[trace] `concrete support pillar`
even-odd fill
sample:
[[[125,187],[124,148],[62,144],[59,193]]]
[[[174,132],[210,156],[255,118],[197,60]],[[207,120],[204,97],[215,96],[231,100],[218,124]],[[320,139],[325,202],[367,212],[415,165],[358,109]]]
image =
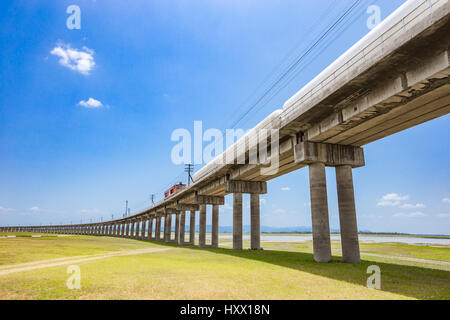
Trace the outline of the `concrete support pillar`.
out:
[[[177,242],[181,245],[185,244],[185,226],[186,218],[185,211],[181,211],[180,216],[179,233],[179,242]]]
[[[327,262],[331,261],[331,248],[329,222],[327,196],[325,167],[324,163],[318,162],[309,165],[310,194],[311,202],[312,227],[313,239],[314,260],[317,262]]]
[[[157,219],[156,217],[152,217],[151,219],[150,228],[150,239],[152,240],[156,240],[156,229]],[[153,227],[155,230],[155,231],[153,231]]]
[[[153,217],[149,217],[148,222],[148,231],[147,238],[148,240],[152,240],[152,236],[153,222],[154,218]]]
[[[175,243],[180,244],[180,213],[179,213],[175,215]]]
[[[202,204],[203,205],[200,205],[199,227],[199,247],[202,248],[206,246],[206,205]]]
[[[134,238],[137,239],[141,238],[140,237],[141,221],[142,220],[136,220],[135,225],[136,223],[136,229]]]
[[[129,224],[127,221],[124,226],[125,228],[125,230],[124,237],[128,237]]]
[[[156,241],[160,241],[161,224],[161,217],[159,216],[156,217],[155,230],[155,239]]]
[[[212,210],[212,245],[210,245],[214,248],[218,248],[219,242],[219,205],[213,205]]]
[[[172,219],[172,215],[170,214],[166,214],[165,220],[165,241],[168,242],[171,240],[171,233]]]
[[[135,222],[133,221],[131,222],[130,235],[129,233],[130,238],[133,238],[134,237],[135,227]]]
[[[190,245],[195,245],[195,220],[196,212],[195,210],[191,210],[190,213],[190,237],[189,241]]]
[[[357,222],[355,205],[354,192],[352,173],[352,167],[348,165],[336,167],[336,176],[339,212],[340,226],[341,240],[343,261],[349,263],[360,263],[360,251],[359,246]]]
[[[234,193],[233,196],[233,249],[236,250],[242,250],[243,248],[243,243],[242,216],[242,193]]]
[[[260,195],[258,194],[251,194],[250,197],[251,220],[251,249],[254,250],[259,250],[261,249],[260,242]]]
[[[133,238],[138,239],[140,238],[141,223],[141,220],[136,220],[136,226],[135,237]]]
[[[149,219],[142,219],[141,222],[142,222],[141,225],[141,230],[140,239],[143,240],[146,238],[145,236],[147,221]]]
[[[167,241],[167,222],[168,218],[167,215],[164,215],[164,223],[160,223],[163,225],[163,230],[164,228],[162,235],[163,241]]]

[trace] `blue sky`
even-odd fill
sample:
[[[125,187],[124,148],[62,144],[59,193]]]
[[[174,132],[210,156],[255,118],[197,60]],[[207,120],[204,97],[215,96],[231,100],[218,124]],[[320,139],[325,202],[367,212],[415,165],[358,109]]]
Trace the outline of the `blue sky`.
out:
[[[179,127],[193,131],[193,122],[201,119],[204,128],[228,129],[257,96],[276,78],[288,61],[306,50],[319,33],[353,2],[349,0],[291,1],[229,1],[116,1],[112,0],[78,1],[2,1],[0,5],[0,199],[0,224],[40,224],[97,221],[122,214],[127,199],[133,212],[150,205],[150,194],[155,193],[158,199],[169,184],[176,181],[184,167],[172,164],[170,154],[175,143],[170,141],[171,133]],[[448,115],[365,146],[366,167],[354,170],[359,228],[364,230],[443,234],[450,234],[450,152],[445,142],[450,132],[450,119]],[[303,68],[284,89],[238,124],[240,128],[249,129],[268,115],[366,33],[367,6],[374,3],[380,6],[383,19],[404,1],[395,0],[362,1],[345,28],[306,60]],[[262,200],[262,224],[269,226],[310,226],[308,172],[303,169],[268,182],[269,193]],[[339,228],[334,170],[327,169],[331,228]],[[68,30],[66,8],[73,3],[81,8],[81,30]],[[231,225],[231,210],[229,204],[221,209],[220,225]],[[248,223],[249,213],[247,208],[244,223]],[[73,53],[65,62],[64,55]]]

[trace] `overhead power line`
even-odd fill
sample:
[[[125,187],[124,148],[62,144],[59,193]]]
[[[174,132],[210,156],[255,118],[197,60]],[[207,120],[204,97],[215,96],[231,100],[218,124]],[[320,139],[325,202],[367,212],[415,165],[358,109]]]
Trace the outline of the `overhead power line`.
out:
[[[235,128],[242,120],[245,117],[269,94],[272,90],[296,68],[301,61],[306,57],[320,44],[322,40],[326,38],[330,32],[334,30],[337,25],[363,0],[356,0],[343,14],[339,16],[337,20],[323,32],[319,38],[302,54],[289,66],[287,70],[282,73],[278,78],[251,106],[232,124],[232,128]]]

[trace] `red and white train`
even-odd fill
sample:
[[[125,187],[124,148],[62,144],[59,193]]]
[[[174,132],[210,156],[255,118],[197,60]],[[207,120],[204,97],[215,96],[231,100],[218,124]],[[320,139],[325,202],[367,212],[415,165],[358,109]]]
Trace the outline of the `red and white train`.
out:
[[[164,192],[164,199],[170,198],[172,196],[178,192],[185,189],[186,187],[186,185],[180,182],[180,183],[173,186],[169,189]]]

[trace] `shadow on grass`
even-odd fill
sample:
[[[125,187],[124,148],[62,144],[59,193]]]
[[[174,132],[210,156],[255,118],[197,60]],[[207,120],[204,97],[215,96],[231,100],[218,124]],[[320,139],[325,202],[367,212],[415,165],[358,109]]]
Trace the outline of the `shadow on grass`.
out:
[[[311,253],[294,252],[290,251],[262,250],[257,251],[249,250],[235,250],[223,248],[214,249],[212,248],[200,248],[193,246],[178,246],[172,243],[152,242],[163,246],[178,247],[198,251],[205,251],[217,254],[227,255],[239,258],[252,260],[275,265],[332,279],[366,287],[368,278],[371,274],[367,274],[367,268],[371,265],[376,265],[380,267],[381,271],[381,290],[409,297],[420,299],[450,299],[450,272],[448,271],[428,268],[363,260],[358,264],[346,264],[341,261],[341,257],[333,256],[333,261],[330,263],[316,263]]]

